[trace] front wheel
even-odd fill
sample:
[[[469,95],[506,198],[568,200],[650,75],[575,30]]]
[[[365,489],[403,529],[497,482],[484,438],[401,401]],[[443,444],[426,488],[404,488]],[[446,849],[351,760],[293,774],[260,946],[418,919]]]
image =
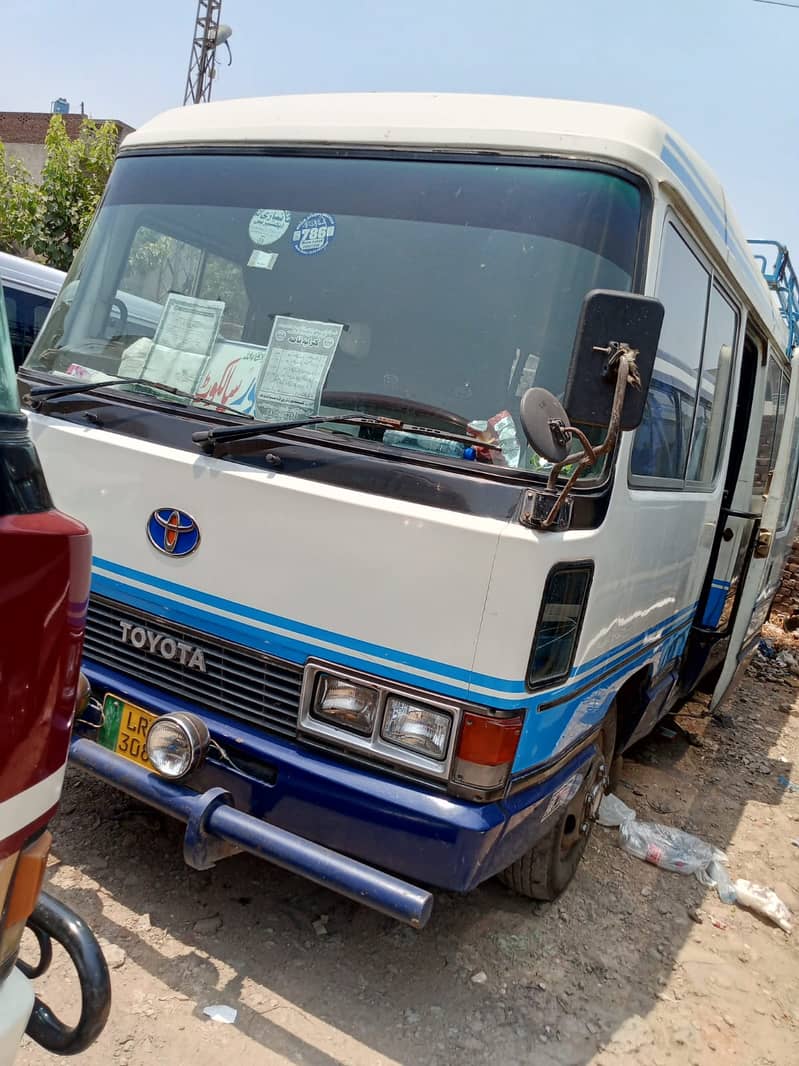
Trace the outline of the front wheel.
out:
[[[607,788],[614,753],[616,733],[616,712],[614,707],[606,717],[597,744],[598,751],[591,760],[576,794],[554,815],[555,821],[548,833],[513,864],[499,874],[499,880],[519,894],[538,901],[552,901],[560,895],[572,880],[584,852],[592,830],[599,804]]]

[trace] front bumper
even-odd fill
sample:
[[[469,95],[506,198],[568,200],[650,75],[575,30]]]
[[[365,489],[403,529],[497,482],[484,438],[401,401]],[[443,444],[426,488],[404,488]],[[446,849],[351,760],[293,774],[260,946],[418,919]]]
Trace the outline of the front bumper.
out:
[[[222,789],[232,798],[203,824],[205,836],[218,849],[220,840],[231,842],[231,819],[238,823],[236,845],[406,921],[419,925],[426,907],[414,886],[396,881],[398,877],[448,890],[466,892],[504,869],[533,846],[545,832],[557,807],[557,795],[569,793],[569,784],[587,766],[596,749],[589,743],[565,763],[499,802],[476,804],[352,763],[288,739],[268,735],[253,725],[228,719],[87,661],[84,666],[96,695],[110,691],[159,715],[184,709],[203,718],[217,742],[241,769],[235,769],[211,758],[178,786],[76,735],[71,758],[101,778],[189,824],[200,816],[199,793],[209,803],[211,791]],[[319,877],[313,853],[318,847],[326,854],[338,853],[335,878]],[[292,836],[291,849],[296,865],[284,861],[272,848],[282,832]],[[399,884],[403,885],[395,904],[387,902]],[[366,877],[362,864],[372,868]]]
[[[70,755],[73,762],[131,795],[188,824],[184,840],[184,857],[189,865],[203,870],[226,854],[225,845],[248,852],[418,928],[425,926],[432,909],[432,895],[420,888],[407,884],[392,876],[235,809],[230,794],[220,787],[199,794],[177,782],[170,782],[87,739],[76,738],[72,742]]]

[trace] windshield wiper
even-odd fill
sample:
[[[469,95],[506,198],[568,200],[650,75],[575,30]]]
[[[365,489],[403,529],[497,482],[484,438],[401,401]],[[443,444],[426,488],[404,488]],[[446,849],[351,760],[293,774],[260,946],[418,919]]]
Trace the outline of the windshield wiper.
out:
[[[501,452],[501,447],[497,444],[484,442],[478,438],[455,432],[408,424],[402,420],[380,416],[349,415],[323,415],[273,422],[252,423],[248,425],[196,431],[192,435],[192,440],[201,446],[205,452],[211,454],[217,444],[242,440],[263,434],[277,433],[287,430],[328,423],[352,425],[403,431],[412,434],[432,437],[464,444],[470,447],[483,447]]]
[[[226,405],[207,400],[190,392],[168,384],[141,377],[134,378],[121,376],[98,381],[87,382],[79,379],[74,382],[61,385],[44,385],[32,387],[24,398],[32,410],[38,410],[44,401],[51,398],[91,392],[97,389],[118,384],[143,385],[157,391],[165,392],[176,397],[185,399],[191,402],[207,404],[217,410],[242,417],[253,417]]]

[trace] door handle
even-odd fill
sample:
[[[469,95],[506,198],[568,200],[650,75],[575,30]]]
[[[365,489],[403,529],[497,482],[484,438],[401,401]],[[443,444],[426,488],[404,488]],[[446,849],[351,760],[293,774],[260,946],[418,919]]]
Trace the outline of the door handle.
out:
[[[761,528],[758,533],[754,551],[755,558],[764,558],[768,556],[770,549],[773,536],[773,532],[767,529]]]

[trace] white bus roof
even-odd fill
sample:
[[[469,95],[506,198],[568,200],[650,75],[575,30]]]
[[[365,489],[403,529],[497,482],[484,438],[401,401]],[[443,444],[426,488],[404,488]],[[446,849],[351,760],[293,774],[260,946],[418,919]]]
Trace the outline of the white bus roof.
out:
[[[788,333],[767,285],[729,206],[722,186],[710,168],[675,132],[659,119],[636,109],[593,103],[490,95],[403,93],[362,93],[282,96],[223,101],[173,109],[159,115],[125,138],[122,150],[150,147],[220,145],[336,145],[462,149],[466,151],[539,152],[627,164],[657,185],[667,186],[689,207],[768,330],[784,349]]]

